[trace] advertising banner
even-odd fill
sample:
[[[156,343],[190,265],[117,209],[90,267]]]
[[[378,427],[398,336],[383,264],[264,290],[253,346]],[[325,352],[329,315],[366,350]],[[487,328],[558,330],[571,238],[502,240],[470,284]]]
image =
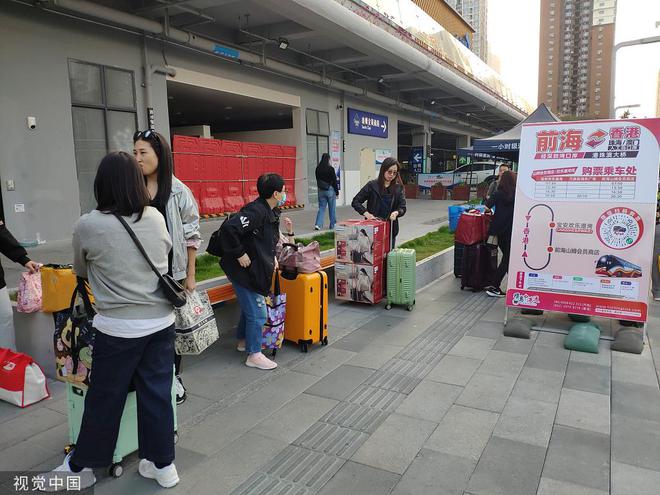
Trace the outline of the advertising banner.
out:
[[[643,322],[647,319],[648,295],[651,276],[660,153],[660,119],[566,122],[523,125],[506,300],[506,305]]]
[[[337,131],[331,131],[329,152],[330,156],[330,163],[333,167],[335,171],[337,178],[337,184],[341,190],[341,153],[342,147],[341,132]]]
[[[453,185],[453,173],[449,172],[450,173],[432,174],[418,174],[418,186],[422,189],[431,189],[435,184],[439,183],[447,187]]]
[[[374,149],[375,161],[375,168],[377,173],[379,172],[384,160],[387,158],[392,156],[392,150],[388,149]]]
[[[388,138],[388,117],[383,115],[376,114],[360,110],[348,108],[348,132],[352,134],[356,134],[381,138]]]

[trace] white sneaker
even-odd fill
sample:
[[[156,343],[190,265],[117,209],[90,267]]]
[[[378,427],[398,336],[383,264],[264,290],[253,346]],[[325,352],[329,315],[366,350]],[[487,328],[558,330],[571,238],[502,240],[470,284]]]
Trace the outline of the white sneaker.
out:
[[[249,355],[246,361],[246,366],[251,367],[257,368],[263,370],[271,370],[277,368],[277,363],[269,359],[262,353],[258,352]]]
[[[177,375],[176,374],[175,379],[176,405],[182,405],[187,399],[186,389],[182,382],[181,376]]]
[[[237,343],[237,348],[236,346],[237,351],[241,352],[245,352],[246,351],[246,347],[245,340],[239,340]]]
[[[314,227],[315,232],[316,231],[320,231],[321,229],[322,228],[316,225]]]
[[[70,490],[72,486],[80,487],[76,490],[83,490],[92,486],[96,483],[96,478],[91,468],[83,468],[82,472],[74,473],[70,468],[69,463],[72,453],[68,453],[64,459],[63,463],[52,471],[42,475],[45,480],[43,491],[48,492],[66,491],[68,486]]]
[[[174,462],[160,469],[156,468],[154,463],[146,459],[141,459],[139,465],[138,470],[140,475],[149,479],[155,479],[162,488],[170,488],[179,483],[179,478]]]

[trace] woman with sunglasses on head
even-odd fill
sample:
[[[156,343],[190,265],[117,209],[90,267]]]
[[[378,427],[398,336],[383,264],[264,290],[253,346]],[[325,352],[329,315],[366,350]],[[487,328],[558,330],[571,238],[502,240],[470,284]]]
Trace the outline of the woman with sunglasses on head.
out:
[[[172,249],[169,255],[169,273],[190,292],[196,288],[195,276],[195,265],[196,253],[201,243],[198,207],[190,189],[173,175],[173,159],[170,147],[163,135],[150,129],[136,132],[134,136],[134,154],[141,169],[151,201],[150,205],[156,208],[164,216],[172,244]],[[181,355],[175,355],[176,393],[177,404],[183,403],[186,398],[186,390],[180,377],[181,365]]]
[[[352,202],[352,207],[361,215],[370,220],[377,218],[392,221],[391,238],[392,247],[399,232],[398,218],[406,214],[406,203],[403,185],[399,177],[400,164],[394,157],[389,157],[384,160],[379,172],[378,178],[369,182],[357,193]],[[364,202],[368,203],[365,209]]]
[[[154,479],[163,487],[168,488],[177,484],[179,479],[174,462],[174,415],[171,398],[174,345],[174,321],[173,306],[165,296],[153,271],[118,218],[119,215],[129,224],[157,269],[166,274],[171,243],[163,217],[149,205],[150,200],[134,156],[124,152],[114,152],[102,159],[94,181],[94,193],[97,203],[96,209],[84,215],[75,223],[73,236],[74,270],[77,276],[88,280],[95,297],[96,314],[92,323],[96,331],[92,355],[93,366],[80,429],[74,449],[48,477],[76,477],[82,490],[97,482],[92,469],[108,467],[112,462],[124,407],[131,384],[136,389],[139,454],[140,460],[138,471],[143,477]],[[67,484],[47,484],[45,491],[66,490]]]

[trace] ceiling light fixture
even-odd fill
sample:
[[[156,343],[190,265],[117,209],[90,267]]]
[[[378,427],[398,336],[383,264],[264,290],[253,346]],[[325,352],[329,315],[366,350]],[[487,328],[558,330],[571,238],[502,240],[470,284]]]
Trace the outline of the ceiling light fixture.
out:
[[[436,103],[436,101],[435,100],[431,100],[430,103],[431,105],[435,105]]]
[[[280,37],[278,40],[278,45],[280,49],[285,50],[289,47],[289,42],[286,38]]]
[[[225,106],[224,109],[227,110],[231,110],[234,108],[231,106]]]
[[[382,76],[378,78],[377,82],[380,84],[382,84],[384,81],[384,76],[383,78]]]

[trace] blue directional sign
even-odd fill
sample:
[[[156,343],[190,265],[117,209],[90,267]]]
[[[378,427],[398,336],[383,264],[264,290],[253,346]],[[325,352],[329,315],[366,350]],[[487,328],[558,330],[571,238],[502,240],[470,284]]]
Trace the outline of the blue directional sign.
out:
[[[411,169],[413,173],[422,173],[424,164],[424,149],[423,145],[418,147],[412,147],[410,153],[409,162]]]
[[[388,117],[356,109],[348,108],[348,132],[352,134],[356,134],[381,138],[388,138]]]

